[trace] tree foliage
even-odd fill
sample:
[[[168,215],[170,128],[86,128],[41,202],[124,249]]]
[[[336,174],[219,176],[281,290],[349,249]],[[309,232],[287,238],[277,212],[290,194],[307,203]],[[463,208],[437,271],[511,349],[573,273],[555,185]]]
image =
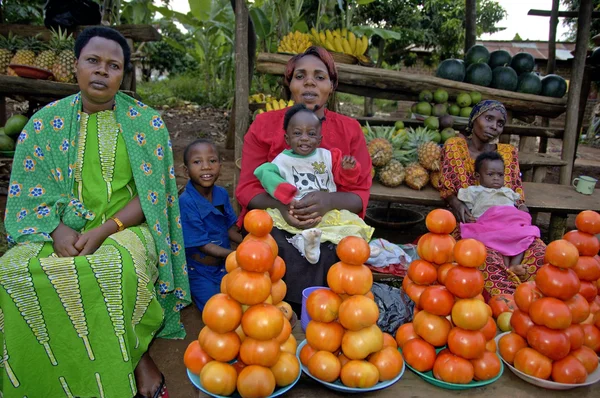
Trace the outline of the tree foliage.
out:
[[[22,24],[43,25],[43,10],[46,0],[6,0],[4,1],[0,1],[0,6],[2,9],[2,13],[5,23],[14,24]]]
[[[576,41],[577,31],[577,18],[563,18],[563,25],[568,27],[568,31],[565,36],[567,41]],[[571,11],[578,11],[580,6],[580,0],[562,0],[562,4],[566,7],[566,10]],[[592,19],[590,30],[590,38],[600,33],[600,19]],[[600,0],[593,0],[593,9],[600,12]]]

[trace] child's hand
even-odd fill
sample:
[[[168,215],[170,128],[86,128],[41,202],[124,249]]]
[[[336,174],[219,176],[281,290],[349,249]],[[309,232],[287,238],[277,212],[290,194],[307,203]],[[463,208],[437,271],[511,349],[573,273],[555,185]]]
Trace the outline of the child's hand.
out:
[[[356,165],[356,160],[353,156],[349,155],[345,155],[342,159],[342,168],[348,170],[353,169]]]
[[[524,203],[518,206],[518,210],[525,211],[523,212],[529,213],[529,211],[526,205]]]
[[[513,272],[513,273],[521,278],[527,274],[527,268],[525,265],[521,264],[517,264],[509,266],[509,270]]]

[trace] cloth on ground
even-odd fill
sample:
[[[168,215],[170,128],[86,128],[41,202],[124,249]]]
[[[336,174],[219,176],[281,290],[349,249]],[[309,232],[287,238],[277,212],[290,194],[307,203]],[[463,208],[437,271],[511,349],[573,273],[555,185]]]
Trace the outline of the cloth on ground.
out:
[[[414,303],[402,289],[397,288],[381,283],[374,283],[371,290],[374,296],[379,309],[379,317],[377,324],[382,331],[394,335],[400,326],[408,322],[412,321],[414,309]]]

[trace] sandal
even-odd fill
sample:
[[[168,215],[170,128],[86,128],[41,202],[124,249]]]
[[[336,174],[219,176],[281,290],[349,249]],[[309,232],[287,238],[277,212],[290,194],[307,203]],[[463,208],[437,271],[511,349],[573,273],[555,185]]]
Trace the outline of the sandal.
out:
[[[166,386],[164,374],[161,374],[162,380],[161,378],[161,383],[152,398],[169,398],[169,394]],[[150,398],[144,396],[139,393],[138,392],[134,398]]]

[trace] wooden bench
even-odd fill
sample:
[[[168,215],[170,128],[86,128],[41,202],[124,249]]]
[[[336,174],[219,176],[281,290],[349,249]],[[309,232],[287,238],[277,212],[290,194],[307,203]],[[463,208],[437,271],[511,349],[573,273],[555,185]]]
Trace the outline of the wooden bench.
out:
[[[600,190],[596,190],[593,195],[584,195],[577,192],[571,186],[530,182],[523,182],[526,200],[526,204],[531,213],[544,212],[551,213],[549,232],[549,240],[553,241],[562,237],[565,231],[567,214],[576,214],[584,210],[591,210],[600,211]],[[373,182],[369,199],[373,200],[407,204],[413,204],[440,207],[446,207],[445,203],[440,197],[439,192],[429,185],[420,191],[414,190],[404,185],[394,188],[385,187],[377,182]]]

